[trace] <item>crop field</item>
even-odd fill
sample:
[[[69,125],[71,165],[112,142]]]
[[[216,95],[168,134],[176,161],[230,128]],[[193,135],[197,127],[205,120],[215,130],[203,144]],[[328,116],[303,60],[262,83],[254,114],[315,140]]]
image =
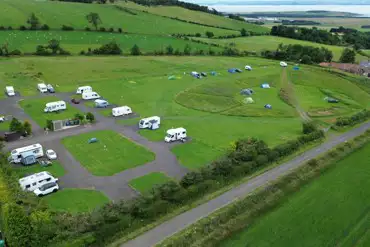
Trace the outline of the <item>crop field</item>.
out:
[[[98,131],[81,134],[77,136],[67,137],[62,140],[62,142],[65,146],[83,166],[87,168],[91,174],[98,176],[110,176],[130,168],[141,165],[154,160],[155,155],[143,147],[138,145],[126,138],[113,131],[107,130],[102,131]],[[97,138],[98,142],[94,143],[88,144],[88,140],[92,138]],[[118,163],[117,160],[121,160]]]
[[[119,44],[124,54],[130,54],[131,49],[135,44],[139,46],[141,52],[145,52],[164,51],[168,45],[172,46],[174,50],[178,49],[182,52],[187,44],[191,47],[192,53],[201,50],[207,52],[210,48],[208,45],[200,44],[180,39],[164,36],[145,35],[135,34],[126,34],[103,32],[96,32],[74,31],[69,32],[63,31],[0,31],[0,44],[8,43],[9,46],[9,50],[19,49],[22,53],[30,53],[35,52],[38,45],[47,45],[49,40],[54,39],[59,40],[62,48],[74,54],[77,54],[83,50],[86,52],[89,48],[93,49],[98,47],[111,41],[114,41]],[[212,47],[212,51],[220,51],[223,49],[216,47]]]
[[[62,120],[74,118],[77,113],[82,113],[75,108],[70,106],[68,102],[66,102],[67,106],[67,109],[62,111],[49,113],[44,113],[45,104],[51,102],[59,101],[60,99],[56,97],[52,96],[45,97],[32,99],[28,99],[20,101],[20,105],[29,116],[41,127],[45,127],[47,120]]]
[[[334,168],[325,173],[311,183],[305,186],[298,192],[290,198],[279,207],[263,216],[247,229],[234,235],[229,239],[223,242],[220,246],[231,246],[235,247],[248,246],[285,246],[300,246],[305,247],[312,246],[368,246],[369,241],[370,219],[370,192],[368,189],[370,185],[370,174],[369,170],[370,158],[370,143],[369,144],[337,163]]]
[[[208,43],[212,43],[219,44],[225,46],[229,46],[234,47],[238,49],[253,52],[260,52],[264,50],[275,50],[281,43],[285,45],[294,44],[298,44],[308,46],[319,47],[325,47],[333,52],[333,60],[339,60],[344,47],[338,46],[321,44],[312,42],[292,39],[282,37],[268,36],[254,36],[250,37],[244,37],[229,39],[218,39],[196,38],[192,38],[194,39],[203,41]],[[366,57],[357,54],[357,61],[366,60]]]
[[[100,192],[95,190],[81,189],[63,189],[57,192],[46,196],[42,198],[51,209],[55,211],[59,211],[73,213],[90,212],[96,208],[100,207],[109,202],[109,199],[105,195]]]
[[[149,192],[154,186],[162,184],[171,180],[172,179],[165,174],[160,172],[153,172],[155,173],[150,173],[144,176],[136,178],[130,181],[129,184],[131,187],[138,191],[142,194],[145,194]]]
[[[78,86],[89,85],[112,104],[129,106],[140,116],[136,119],[124,120],[122,124],[137,124],[139,118],[157,115],[162,117],[160,130],[139,130],[140,134],[152,141],[163,141],[167,129],[175,127],[186,127],[190,139],[189,143],[173,146],[172,151],[183,165],[191,169],[199,168],[225,153],[232,143],[239,138],[254,137],[261,138],[272,146],[286,141],[295,137],[301,133],[301,121],[293,108],[282,101],[278,95],[281,81],[281,69],[278,62],[257,58],[197,57],[120,57],[97,57],[35,58],[23,58],[2,60],[2,66],[7,73],[0,73],[0,87],[4,87],[6,83],[12,82],[20,92],[27,91],[32,95],[38,92],[29,90],[37,83],[33,77],[41,73],[40,79],[56,85],[59,92],[74,92]],[[350,82],[316,68],[308,66],[302,66],[301,70],[290,76],[295,87],[310,86],[316,96],[300,96],[300,92],[296,89],[303,108],[310,110],[310,102],[319,108],[326,107],[320,90],[327,90],[342,98],[348,98],[349,105],[337,104],[342,108],[330,116],[335,117],[341,114],[361,110],[369,101],[369,95]],[[245,88],[252,88],[255,92],[252,96],[254,104],[246,104],[239,91]],[[188,74],[192,71],[206,72],[217,71],[217,76],[210,76],[200,79],[195,79]],[[231,74],[226,71],[230,68],[243,68],[247,63],[253,67],[253,71]],[[113,174],[128,168],[118,167],[114,164],[112,169],[104,170],[97,169],[96,173]],[[258,86],[265,82],[270,83],[271,89],[262,89]],[[21,70],[23,80],[12,80]],[[89,138],[84,136],[79,140],[84,146]],[[264,104],[272,104],[272,110],[265,109]],[[168,80],[169,75],[175,75],[175,80]],[[98,158],[99,162],[109,158]],[[104,169],[109,166],[104,163]],[[82,157],[83,152],[79,152]]]
[[[6,26],[18,27],[26,24],[27,19],[32,12],[40,19],[40,24],[47,24],[50,28],[59,29],[64,25],[71,26],[78,29],[83,29],[86,27],[94,28],[86,21],[86,15],[92,12],[98,13],[102,21],[101,26],[107,28],[122,28],[124,32],[146,34],[155,34],[166,35],[174,33],[182,33],[193,34],[198,32],[204,35],[206,31],[212,31],[216,36],[232,34],[239,34],[239,31],[228,30],[202,26],[173,20],[156,15],[135,10],[127,10],[118,8],[114,5],[108,4],[87,4],[60,2],[56,1],[16,0],[2,0],[0,3],[0,9],[2,9],[2,14],[0,20],[1,25]]]
[[[173,18],[177,18],[183,20],[190,21],[207,25],[219,26],[220,27],[232,29],[240,31],[243,28],[250,31],[257,32],[269,32],[269,29],[262,27],[258,25],[253,25],[248,23],[235,20],[219,16],[192,10],[187,9],[175,6],[151,6],[149,7],[136,4],[132,2],[126,1],[121,1],[116,4],[129,9],[134,9],[148,12],[157,15],[161,16],[165,16]]]

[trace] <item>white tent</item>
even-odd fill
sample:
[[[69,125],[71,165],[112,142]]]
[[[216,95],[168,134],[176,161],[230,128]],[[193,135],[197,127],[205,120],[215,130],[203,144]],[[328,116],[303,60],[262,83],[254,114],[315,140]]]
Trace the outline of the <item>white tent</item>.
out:
[[[287,67],[287,63],[283,61],[281,61],[280,64],[281,67]]]
[[[261,88],[270,88],[270,85],[267,83],[263,83],[262,85],[261,83]]]
[[[248,65],[246,65],[245,68],[245,70],[251,71],[252,69],[252,67]]]
[[[247,105],[248,104],[254,103],[254,100],[250,97],[248,97],[244,99],[244,101]]]

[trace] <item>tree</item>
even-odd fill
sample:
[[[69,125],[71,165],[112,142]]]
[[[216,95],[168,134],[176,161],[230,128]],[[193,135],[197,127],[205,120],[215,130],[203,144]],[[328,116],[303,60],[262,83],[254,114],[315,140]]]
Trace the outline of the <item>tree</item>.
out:
[[[166,48],[166,54],[168,55],[172,55],[174,51],[173,47],[170,45],[169,44]]]
[[[201,33],[196,33],[195,36],[197,37],[201,37]]]
[[[317,130],[317,129],[316,125],[312,122],[304,122],[302,125],[302,132],[305,134],[309,134]]]
[[[8,242],[9,246],[26,247],[30,246],[30,240],[32,239],[30,223],[29,219],[24,210],[23,207],[17,204],[5,204],[2,209],[2,221],[5,235]]]
[[[31,31],[32,30],[36,30],[40,24],[38,17],[33,13],[32,13],[29,18],[28,17],[27,24],[31,25],[30,26]]]
[[[90,112],[89,111],[86,115],[86,119],[90,122],[91,122],[91,123],[95,121],[95,116]]]
[[[131,49],[131,55],[137,56],[141,54],[140,48],[135,44]]]
[[[27,121],[25,121],[23,125],[23,128],[26,135],[31,135],[32,133],[32,125]]]
[[[354,63],[356,58],[356,52],[354,50],[347,48],[345,48],[342,53],[341,57],[340,58],[340,62],[343,63]]]
[[[76,118],[74,119],[77,119],[81,121],[85,118],[82,114],[78,113],[76,113],[74,117]]]
[[[214,33],[210,31],[208,31],[205,33],[208,38],[212,38],[214,35]]]
[[[240,32],[242,34],[240,35],[244,37],[245,36],[249,36],[246,34],[248,34],[245,28],[242,28]]]
[[[48,42],[48,46],[47,47],[52,50],[52,53],[55,54],[56,54],[59,49],[60,51],[60,41],[55,39],[53,39]]]
[[[189,44],[186,44],[184,48],[184,55],[190,55],[191,53],[191,48]]]
[[[9,129],[11,131],[19,131],[23,130],[22,123],[16,118],[12,118]]]
[[[87,15],[86,16],[87,21],[94,26],[97,31],[98,29],[98,25],[103,23],[102,22],[102,21],[98,13],[94,13],[92,12]]]
[[[308,55],[303,55],[301,59],[301,63],[306,64],[312,64],[312,60],[310,56]]]

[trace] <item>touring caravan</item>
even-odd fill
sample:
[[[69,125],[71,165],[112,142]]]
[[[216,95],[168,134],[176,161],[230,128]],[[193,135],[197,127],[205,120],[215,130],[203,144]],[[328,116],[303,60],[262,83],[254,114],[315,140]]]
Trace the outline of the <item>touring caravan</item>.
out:
[[[142,129],[146,128],[151,129],[152,129],[153,125],[153,124],[159,127],[160,123],[160,117],[156,116],[151,116],[153,117],[144,118],[139,121],[139,128]]]
[[[108,101],[99,99],[98,99],[94,101],[96,109],[97,108],[105,108],[109,106],[109,105]]]
[[[82,86],[77,88],[76,94],[83,94],[85,92],[92,92],[92,87],[90,86]]]
[[[13,87],[11,86],[6,86],[5,89],[6,94],[11,97],[11,96],[15,96],[15,92]]]
[[[120,106],[122,107],[117,107],[112,109],[112,115],[115,117],[131,114],[132,113],[132,109],[130,107],[126,106]]]
[[[281,67],[287,67],[288,66],[286,62],[281,61],[280,64]]]
[[[192,74],[191,75],[196,78],[200,79],[201,77],[201,76],[198,72],[194,71],[190,73]]]
[[[100,98],[100,95],[98,93],[94,92],[83,92],[82,95],[82,99],[87,100],[96,99]]]
[[[51,173],[47,172],[48,171],[44,171],[42,172],[36,173],[32,175],[24,177],[20,179],[19,178],[19,183],[22,189],[22,190],[29,191],[33,191],[36,189],[37,189],[43,185],[50,182],[56,182],[59,180],[58,179],[52,176]]]
[[[39,83],[41,84],[37,84],[37,88],[41,93],[45,93],[48,92],[47,87],[44,83]]]
[[[182,128],[177,128],[175,129],[171,129],[167,130],[165,138],[165,142],[171,142],[179,140],[185,140],[187,136],[186,129]]]
[[[42,156],[44,155],[42,146],[39,144],[32,144],[34,145],[27,146],[20,148],[12,150],[10,155],[8,159],[10,161],[8,162],[17,163],[21,163],[24,158],[32,155],[36,158],[44,157]]]
[[[57,101],[55,102],[50,102],[45,105],[44,112],[46,113],[51,112],[55,112],[63,110],[66,110],[66,102],[62,101]]]

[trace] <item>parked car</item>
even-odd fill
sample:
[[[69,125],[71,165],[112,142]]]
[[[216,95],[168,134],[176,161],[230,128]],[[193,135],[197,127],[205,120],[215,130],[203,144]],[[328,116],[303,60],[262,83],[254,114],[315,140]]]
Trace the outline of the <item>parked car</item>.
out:
[[[57,159],[57,155],[55,151],[50,149],[46,151],[46,155],[48,159],[53,160]]]
[[[5,117],[4,116],[0,116],[0,122],[4,122],[5,121]]]
[[[33,191],[36,195],[40,197],[52,193],[57,192],[59,189],[59,187],[57,183],[55,182],[49,182],[51,183],[47,183],[38,188]]]
[[[47,91],[50,93],[55,93],[55,91],[52,85],[51,84],[47,84]]]
[[[74,98],[70,101],[74,104],[79,104],[80,102],[80,100]]]

